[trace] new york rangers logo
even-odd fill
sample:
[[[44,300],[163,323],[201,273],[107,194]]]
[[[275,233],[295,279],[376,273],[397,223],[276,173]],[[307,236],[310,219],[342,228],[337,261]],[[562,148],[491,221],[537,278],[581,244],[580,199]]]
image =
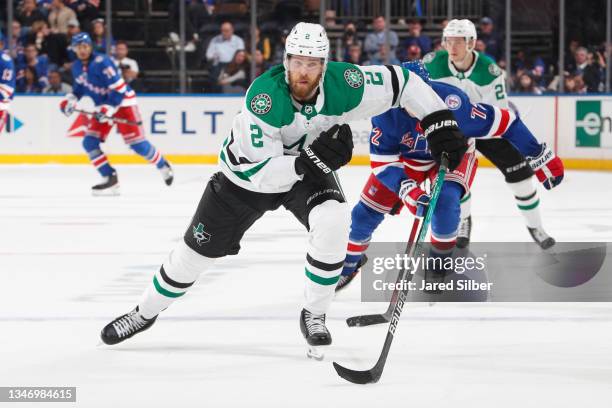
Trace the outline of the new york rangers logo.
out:
[[[445,99],[445,103],[450,110],[456,110],[460,108],[462,104],[461,98],[458,95],[454,94],[449,94]]]
[[[415,142],[410,131],[403,135],[400,143],[407,146],[408,148],[412,149],[414,146],[414,142]]]
[[[376,186],[373,185],[369,187],[368,191],[368,195],[373,196],[375,195],[378,190]]]

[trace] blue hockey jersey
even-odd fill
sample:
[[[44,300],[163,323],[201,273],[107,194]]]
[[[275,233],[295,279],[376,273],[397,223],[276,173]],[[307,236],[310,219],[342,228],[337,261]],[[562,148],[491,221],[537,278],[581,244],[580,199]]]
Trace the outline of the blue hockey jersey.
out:
[[[72,68],[72,72],[74,80],[73,85],[73,94],[79,99],[84,96],[88,96],[92,98],[96,106],[103,105],[110,105],[114,107],[136,105],[135,93],[123,79],[120,71],[108,56],[101,54],[93,53],[87,64],[83,65],[82,61],[77,59],[73,64]]]
[[[16,84],[14,65],[12,60],[9,54],[5,52],[0,52],[0,71],[1,75],[0,80],[0,105],[1,103],[0,110],[5,110],[10,102],[12,100]]]
[[[372,130],[370,136],[370,161],[374,175],[391,191],[398,192],[401,181],[407,178],[403,168],[406,166],[418,171],[426,171],[433,167],[435,163],[429,151],[426,138],[422,133],[419,120],[411,116],[402,108],[395,108],[372,118]],[[462,133],[469,138],[493,138],[502,137],[507,139],[525,156],[537,156],[542,150],[542,146],[521,121],[512,111],[485,104],[472,104],[466,94],[458,88],[441,82],[432,81],[431,86],[454,114]],[[470,142],[470,149],[474,149],[473,142]]]

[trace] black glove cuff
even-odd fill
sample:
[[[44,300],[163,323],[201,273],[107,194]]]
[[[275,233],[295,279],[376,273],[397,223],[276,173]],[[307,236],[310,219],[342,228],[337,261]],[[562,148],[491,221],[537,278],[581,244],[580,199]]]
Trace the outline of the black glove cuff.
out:
[[[455,130],[459,130],[458,124],[453,114],[450,110],[439,110],[441,111],[436,111],[424,117],[421,121],[421,127],[422,127],[424,136],[427,137],[431,134],[438,130],[442,129]]]

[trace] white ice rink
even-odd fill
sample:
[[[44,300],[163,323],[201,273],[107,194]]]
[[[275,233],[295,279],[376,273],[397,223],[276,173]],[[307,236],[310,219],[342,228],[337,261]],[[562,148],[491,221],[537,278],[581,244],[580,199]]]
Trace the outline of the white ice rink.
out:
[[[172,246],[181,239],[213,166],[176,166],[176,185],[166,189],[156,171],[148,166],[118,166],[123,195],[115,198],[93,198],[88,187],[99,179],[90,166],[0,166],[0,386],[77,386],[77,403],[64,405],[83,407],[392,407],[544,408],[609,407],[612,402],[612,304],[437,304],[433,307],[413,303],[406,306],[383,377],[377,385],[357,386],[338,378],[330,363],[335,360],[351,368],[367,369],[376,361],[387,327],[348,328],[343,322],[347,316],[384,310],[385,303],[360,304],[359,281],[337,297],[327,318],[334,341],[323,362],[307,360],[298,322],[302,299],[305,232],[285,209],[266,215],[246,234],[240,255],[219,261],[211,271],[201,277],[192,290],[163,313],[151,330],[115,347],[97,347],[100,329],[111,319],[131,309]],[[540,188],[545,227],[559,241],[612,241],[612,173],[568,172],[561,186],[550,192]],[[480,168],[473,190],[474,241],[529,241],[529,236],[498,171]],[[407,239],[409,219],[404,216],[387,219],[374,238],[387,241]],[[352,167],[340,172],[347,196],[353,204],[368,173],[367,167]],[[17,407],[41,405],[22,403]]]

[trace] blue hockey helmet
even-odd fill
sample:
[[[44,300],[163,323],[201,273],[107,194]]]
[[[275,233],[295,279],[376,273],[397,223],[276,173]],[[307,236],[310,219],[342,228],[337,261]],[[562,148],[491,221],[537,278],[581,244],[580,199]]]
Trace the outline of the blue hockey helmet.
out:
[[[431,79],[429,73],[425,67],[422,60],[412,60],[414,61],[409,61],[402,63],[402,67],[416,74],[428,84],[430,83]]]
[[[92,40],[89,34],[87,33],[82,32],[77,34],[72,37],[71,43],[71,47],[75,47],[80,44],[87,44],[91,46],[93,45]]]

